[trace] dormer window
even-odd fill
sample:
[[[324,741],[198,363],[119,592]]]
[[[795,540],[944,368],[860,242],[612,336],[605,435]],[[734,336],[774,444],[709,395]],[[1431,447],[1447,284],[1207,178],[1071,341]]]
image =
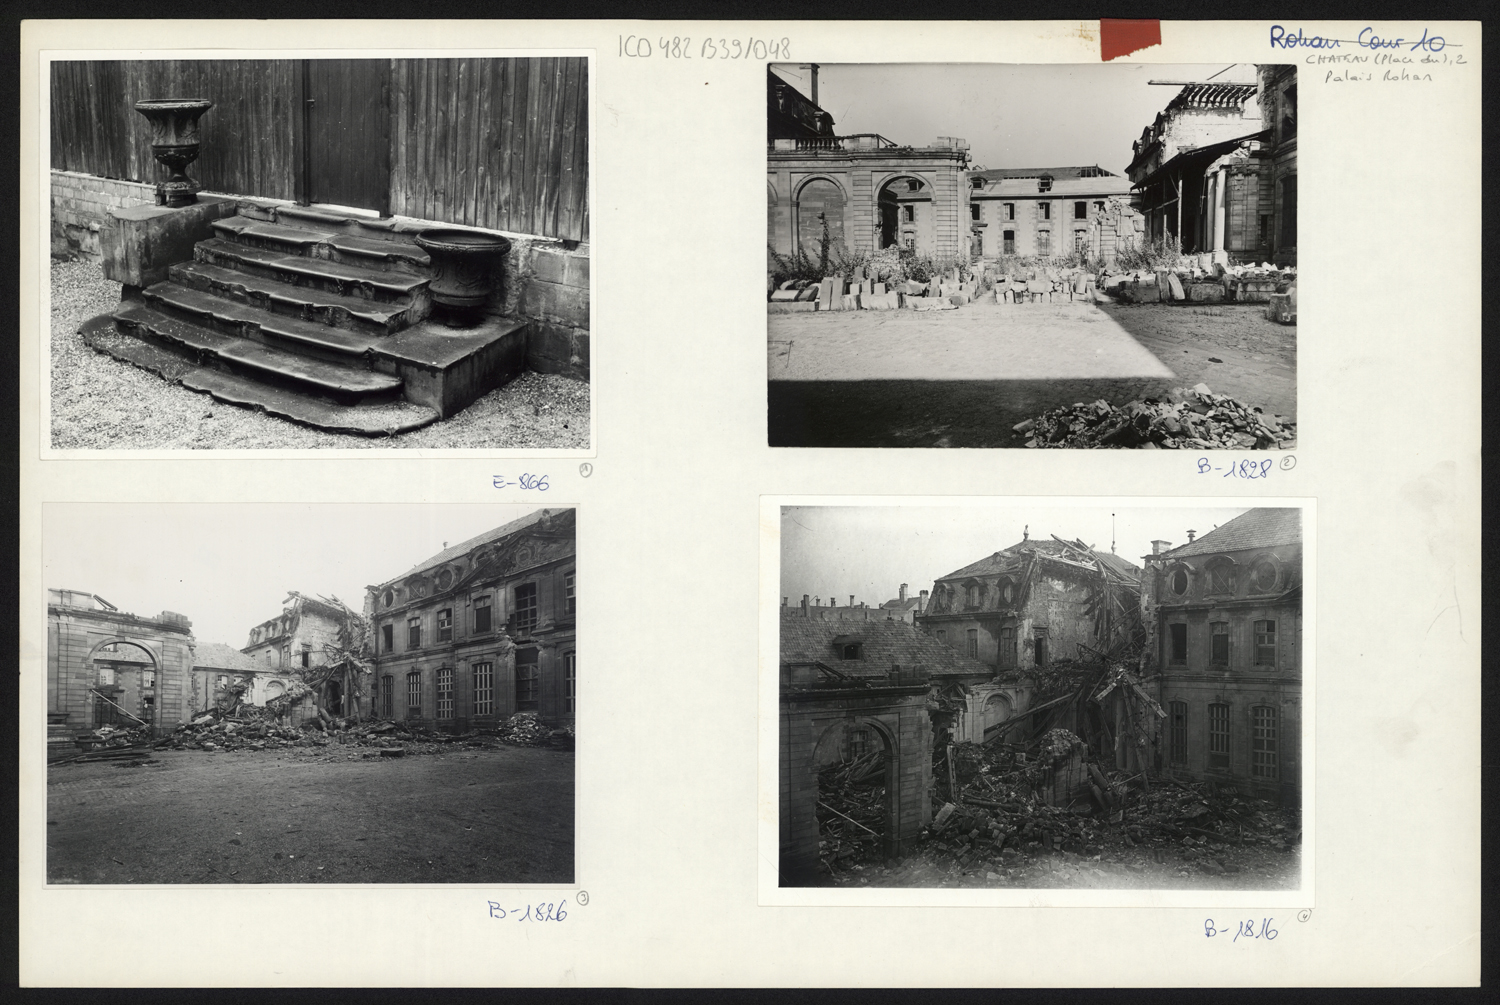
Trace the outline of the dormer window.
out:
[[[965,590],[965,601],[967,607],[977,607],[979,603],[979,588],[977,584],[969,584]]]
[[[1276,587],[1278,579],[1278,570],[1272,562],[1264,560],[1255,566],[1253,573],[1252,580],[1255,591],[1259,593],[1268,593],[1273,591]]]
[[[833,645],[841,661],[859,660],[863,659],[862,641],[852,636],[838,636],[833,641]]]
[[[1044,193],[1050,191],[1052,187],[1053,179],[1051,175],[1043,175],[1038,180],[1038,192]]]
[[[1228,560],[1217,562],[1209,567],[1209,593],[1217,595],[1232,595],[1235,591],[1235,566]]]
[[[1180,566],[1170,573],[1168,581],[1169,588],[1174,595],[1183,596],[1188,592],[1189,584],[1189,576],[1186,568]]]

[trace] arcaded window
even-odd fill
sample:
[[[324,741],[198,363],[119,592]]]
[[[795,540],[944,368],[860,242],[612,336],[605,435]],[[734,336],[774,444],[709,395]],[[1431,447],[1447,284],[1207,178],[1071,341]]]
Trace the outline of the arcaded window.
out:
[[[539,707],[538,651],[534,649],[516,653],[516,711],[536,711]]]
[[[420,671],[415,671],[407,674],[407,689],[408,695],[407,718],[414,719],[421,717],[421,704],[422,680]]]
[[[394,677],[388,675],[383,678],[383,686],[381,691],[382,711],[383,716],[388,719],[393,717],[394,689]]]

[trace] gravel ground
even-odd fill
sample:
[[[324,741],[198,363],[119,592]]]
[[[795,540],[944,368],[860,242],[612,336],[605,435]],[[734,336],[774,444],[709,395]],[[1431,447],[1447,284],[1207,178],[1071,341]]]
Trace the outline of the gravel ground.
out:
[[[105,279],[97,263],[83,260],[52,262],[51,422],[53,448],[211,449],[394,448],[588,448],[590,391],[588,383],[528,371],[506,386],[488,394],[457,415],[418,430],[391,437],[369,437],[330,433],[229,404],[168,382],[154,374],[93,351],[83,343],[77,329],[91,317],[114,310],[120,299],[120,285]]]
[[[124,767],[108,761],[48,768],[47,882],[57,884],[362,883],[569,883],[574,873],[574,753],[516,746],[393,758],[371,757],[368,749],[335,747],[252,752],[157,751],[148,763]]]

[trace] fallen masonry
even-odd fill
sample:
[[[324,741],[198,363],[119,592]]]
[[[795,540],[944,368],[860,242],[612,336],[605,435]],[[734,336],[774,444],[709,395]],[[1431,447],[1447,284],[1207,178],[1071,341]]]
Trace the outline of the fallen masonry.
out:
[[[1228,395],[1214,393],[1203,383],[1191,389],[1172,389],[1169,400],[1143,399],[1116,406],[1102,400],[1091,403],[1080,402],[1049,411],[1012,426],[1014,433],[1027,436],[1026,448],[1110,447],[1152,449],[1290,449],[1296,446],[1296,422],[1276,415],[1267,415],[1261,408],[1248,406]]]

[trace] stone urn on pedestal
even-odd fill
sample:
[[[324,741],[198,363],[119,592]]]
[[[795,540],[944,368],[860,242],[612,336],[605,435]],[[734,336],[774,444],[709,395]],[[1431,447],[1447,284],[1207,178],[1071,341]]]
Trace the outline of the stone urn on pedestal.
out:
[[[496,276],[502,260],[511,248],[506,238],[481,232],[439,228],[421,231],[415,238],[416,244],[429,254],[433,273],[429,286],[436,318],[449,327],[467,328],[478,324],[482,318],[483,308],[496,284]]]
[[[134,108],[146,117],[152,128],[151,149],[156,160],[168,168],[171,174],[168,180],[157,185],[157,203],[169,207],[182,207],[195,203],[200,186],[185,174],[185,167],[197,159],[200,146],[198,119],[213,106],[213,102],[204,99],[186,98],[145,99],[136,103]]]

